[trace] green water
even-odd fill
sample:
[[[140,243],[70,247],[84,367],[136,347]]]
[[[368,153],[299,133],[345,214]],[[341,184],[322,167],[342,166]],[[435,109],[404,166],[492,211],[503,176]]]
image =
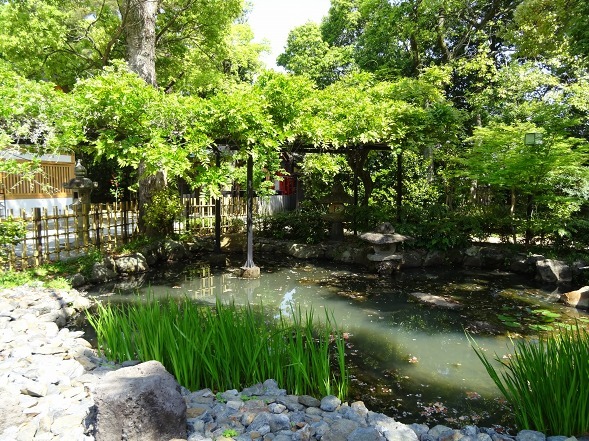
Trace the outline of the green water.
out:
[[[288,315],[291,305],[314,309],[319,317],[322,310],[332,311],[339,326],[349,334],[347,355],[352,377],[351,401],[361,399],[371,410],[383,412],[403,422],[439,423],[457,426],[469,424],[511,426],[510,413],[467,340],[465,330],[469,331],[490,356],[509,354],[512,338],[534,338],[541,330],[555,330],[576,319],[589,320],[584,314],[556,304],[557,293],[536,286],[527,278],[503,272],[452,270],[406,270],[394,277],[384,278],[365,273],[363,269],[321,262],[303,262],[283,259],[278,263],[267,257],[255,261],[262,269],[261,279],[245,280],[235,276],[242,261],[224,270],[212,270],[205,264],[169,267],[146,279],[139,291],[121,289],[114,286],[104,286],[92,294],[115,301],[133,301],[139,296],[187,296],[199,303],[214,304],[217,298],[239,304],[260,304]],[[439,309],[412,301],[409,294],[416,291],[441,296],[459,303],[460,309]]]

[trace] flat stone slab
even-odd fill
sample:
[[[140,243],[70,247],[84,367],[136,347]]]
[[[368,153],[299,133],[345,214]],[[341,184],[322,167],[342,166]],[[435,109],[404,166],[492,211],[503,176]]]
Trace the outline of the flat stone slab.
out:
[[[448,309],[459,309],[464,306],[455,300],[447,297],[439,296],[421,292],[414,292],[409,294],[410,298],[411,298],[421,303],[437,307]]]
[[[388,233],[368,232],[361,235],[360,236],[361,239],[373,244],[381,245],[397,243],[401,243],[408,240],[412,239],[411,237],[402,235],[397,233]]]

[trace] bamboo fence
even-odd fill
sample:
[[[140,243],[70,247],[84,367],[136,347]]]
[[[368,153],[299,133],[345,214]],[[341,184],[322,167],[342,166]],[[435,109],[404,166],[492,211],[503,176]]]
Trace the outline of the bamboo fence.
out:
[[[76,257],[86,254],[91,249],[98,249],[106,252],[111,251],[137,237],[138,233],[138,208],[136,202],[120,202],[75,206],[71,209],[60,210],[56,207],[50,211],[45,208],[37,208],[15,212],[9,209],[6,218],[0,218],[0,223],[8,219],[20,220],[26,224],[26,237],[16,244],[4,245],[4,249],[0,250],[0,256],[5,256],[5,266],[9,269],[23,269],[40,266],[45,263]],[[174,225],[174,233],[198,236],[213,234],[215,227],[215,217],[216,207],[214,198],[182,198],[183,212]],[[240,230],[244,225],[246,214],[245,198],[224,195],[221,200],[221,229],[222,233]],[[255,201],[255,214],[270,214],[287,209],[292,205],[291,196],[274,196],[269,199]]]

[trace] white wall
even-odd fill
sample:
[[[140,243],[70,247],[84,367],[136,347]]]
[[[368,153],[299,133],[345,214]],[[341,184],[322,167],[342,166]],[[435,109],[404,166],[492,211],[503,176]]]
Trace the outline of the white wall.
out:
[[[6,200],[6,210],[0,210],[0,215],[4,214],[8,215],[12,209],[14,213],[17,216],[21,209],[25,209],[29,214],[34,207],[46,208],[50,213],[53,211],[53,207],[58,207],[58,209],[63,210],[69,205],[73,203],[72,196],[67,198],[55,198],[33,199],[28,199]],[[1,198],[0,203],[2,203]]]

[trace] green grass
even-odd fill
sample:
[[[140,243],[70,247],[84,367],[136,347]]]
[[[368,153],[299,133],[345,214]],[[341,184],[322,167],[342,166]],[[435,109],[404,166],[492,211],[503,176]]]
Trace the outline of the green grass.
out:
[[[300,309],[292,309],[290,318],[281,315],[271,319],[262,307],[226,305],[219,302],[213,307],[198,305],[188,299],[177,301],[170,299],[159,301],[150,298],[147,302],[118,305],[99,305],[96,313],[87,317],[96,332],[99,348],[107,358],[117,361],[132,359],[160,361],[176,378],[179,383],[191,390],[206,388],[218,391],[245,387],[272,378],[291,393],[323,396],[332,394],[344,399],[348,390],[348,375],[345,363],[345,343],[332,317],[326,313],[324,320],[320,322],[311,311],[303,313]]]
[[[5,271],[0,274],[0,288],[11,288],[30,284],[40,285],[48,288],[63,289],[67,289],[71,288],[70,283],[63,277],[55,274],[51,274],[41,268],[36,268],[38,269],[23,271]]]
[[[519,430],[528,429],[540,431],[548,435],[580,436],[589,432],[589,333],[577,326],[572,329],[563,329],[560,334],[542,338],[536,342],[524,340],[515,342],[513,354],[509,359],[505,360],[495,355],[495,360],[499,362],[498,368],[490,361],[479,346],[471,339],[474,349],[490,376],[513,409],[516,423]]]
[[[90,275],[94,263],[100,261],[103,257],[99,250],[92,249],[85,255],[75,258],[48,263],[35,268],[31,268],[23,271],[4,271],[0,272],[0,288],[10,288],[30,284],[40,284],[48,288],[65,289],[72,288],[67,278],[79,272],[87,277]]]

